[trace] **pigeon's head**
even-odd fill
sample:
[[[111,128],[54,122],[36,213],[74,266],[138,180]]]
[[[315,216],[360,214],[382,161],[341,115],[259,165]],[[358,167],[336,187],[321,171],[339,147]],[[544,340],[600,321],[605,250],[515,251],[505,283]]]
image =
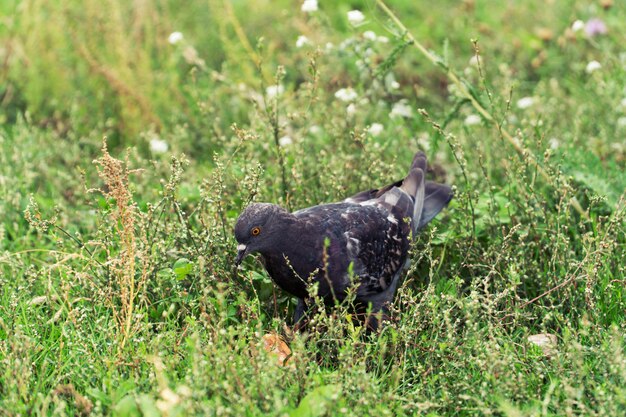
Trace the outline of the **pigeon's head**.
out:
[[[267,203],[252,203],[240,215],[235,226],[235,237],[238,243],[237,248],[238,252],[235,265],[239,265],[246,255],[255,252],[262,252],[274,248],[281,235],[284,228],[289,222],[290,215],[287,211],[276,205]]]

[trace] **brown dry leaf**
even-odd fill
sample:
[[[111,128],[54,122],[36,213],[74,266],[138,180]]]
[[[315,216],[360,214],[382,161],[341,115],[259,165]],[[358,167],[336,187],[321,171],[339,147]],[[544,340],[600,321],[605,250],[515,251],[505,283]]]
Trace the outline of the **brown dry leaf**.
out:
[[[602,8],[606,10],[610,9],[613,5],[613,0],[600,0],[600,4]]]
[[[543,27],[540,27],[535,30],[536,35],[543,41],[546,42],[550,41],[553,39],[554,35],[553,31],[551,29]]]
[[[283,366],[287,365],[291,357],[292,353],[289,347],[286,343],[278,334],[274,333],[269,333],[263,336],[263,346],[266,351],[276,356],[280,365]]]
[[[61,385],[58,385],[51,394],[58,396],[61,396],[74,399],[75,406],[78,412],[82,415],[86,416],[90,414],[93,409],[93,403],[89,399],[78,392],[72,384],[65,384]]]
[[[555,355],[557,350],[557,337],[553,334],[545,333],[528,336],[527,340],[531,343],[541,348],[541,349],[546,356],[551,357]]]

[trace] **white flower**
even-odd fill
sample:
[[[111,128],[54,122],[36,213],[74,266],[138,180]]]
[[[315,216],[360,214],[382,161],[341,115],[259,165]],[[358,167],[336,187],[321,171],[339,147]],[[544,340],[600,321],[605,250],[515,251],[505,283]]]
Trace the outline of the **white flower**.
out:
[[[316,125],[312,125],[309,129],[309,132],[312,134],[318,134],[322,132],[322,128],[320,126]]]
[[[378,123],[374,123],[369,127],[368,131],[371,135],[375,137],[380,135],[382,132],[384,128],[384,127],[382,124]]]
[[[327,42],[325,45],[325,51],[328,52],[334,49],[334,44],[331,42]]]
[[[357,10],[352,10],[346,13],[349,21],[351,25],[356,26],[360,25],[364,21],[365,17],[363,13],[361,11]]]
[[[549,139],[548,143],[550,148],[553,150],[557,149],[560,145],[560,140],[555,137],[553,137]]]
[[[523,97],[517,101],[517,107],[520,109],[526,109],[530,107],[534,104],[534,101],[533,97]]]
[[[172,32],[168,37],[168,42],[173,45],[180,43],[184,38],[183,34],[181,32],[175,31],[176,32]]]
[[[303,35],[299,35],[296,42],[296,47],[299,48],[303,47],[305,45],[310,44],[310,43],[309,39],[305,36]]]
[[[149,146],[150,144],[150,150],[154,153],[166,153],[169,147],[166,141],[163,140],[157,137],[152,137],[154,138],[150,139]]]
[[[394,74],[390,72],[385,76],[384,81],[385,86],[390,89],[392,90],[396,90],[400,88],[400,84],[396,81]]]
[[[597,70],[599,70],[602,66],[598,61],[592,60],[587,65],[585,71],[590,74]]]
[[[279,144],[281,147],[285,147],[290,145],[293,144],[293,141],[291,137],[289,136],[284,136],[280,138],[279,139]]]
[[[574,21],[571,27],[571,29],[575,32],[577,32],[585,28],[585,23],[581,20],[577,20],[575,21]]]
[[[369,30],[365,32],[364,31],[363,36],[364,38],[373,41],[375,41],[377,38],[376,34],[373,31]]]
[[[266,88],[266,96],[271,99],[283,94],[284,90],[284,89],[283,85],[273,85]]]
[[[479,59],[477,55],[473,55],[470,59],[468,63],[469,66],[472,67],[478,67],[479,63]]]
[[[464,123],[465,125],[470,126],[476,125],[481,123],[481,117],[475,114],[470,114],[472,115],[469,115],[465,118]]]
[[[626,128],[626,117],[619,117],[617,121],[617,126],[620,128]]]
[[[557,338],[554,334],[544,333],[542,334],[538,334],[532,335],[527,337],[527,341],[537,346],[543,351],[544,355],[551,357],[555,355],[557,351]]]
[[[412,110],[405,99],[403,99],[393,105],[392,112],[391,110],[390,116],[391,118],[404,117],[408,118],[412,117]]]
[[[385,36],[378,36],[377,39],[378,42],[383,43],[388,43],[389,41],[389,39]]]
[[[357,98],[357,94],[355,90],[350,87],[346,88],[343,88],[339,90],[335,93],[335,97],[340,100],[345,102],[349,102],[354,100]]]
[[[313,12],[318,10],[318,1],[316,0],[304,0],[304,1],[301,7],[301,11],[307,13]]]
[[[348,116],[353,116],[356,112],[356,107],[354,103],[350,103],[346,108],[346,112]]]

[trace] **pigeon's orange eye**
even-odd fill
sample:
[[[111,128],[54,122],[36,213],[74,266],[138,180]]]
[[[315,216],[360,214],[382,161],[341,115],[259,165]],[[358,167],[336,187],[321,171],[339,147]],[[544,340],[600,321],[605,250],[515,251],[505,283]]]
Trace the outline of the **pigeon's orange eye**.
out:
[[[261,231],[260,227],[254,227],[251,231],[252,236],[257,236],[259,235]]]

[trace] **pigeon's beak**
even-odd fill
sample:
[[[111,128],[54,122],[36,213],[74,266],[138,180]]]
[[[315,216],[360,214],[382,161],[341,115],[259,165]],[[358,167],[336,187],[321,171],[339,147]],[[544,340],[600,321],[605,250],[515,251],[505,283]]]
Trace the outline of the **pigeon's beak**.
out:
[[[239,266],[244,258],[248,253],[247,245],[243,244],[239,244],[237,247],[238,252],[237,255],[235,262],[236,266]]]

